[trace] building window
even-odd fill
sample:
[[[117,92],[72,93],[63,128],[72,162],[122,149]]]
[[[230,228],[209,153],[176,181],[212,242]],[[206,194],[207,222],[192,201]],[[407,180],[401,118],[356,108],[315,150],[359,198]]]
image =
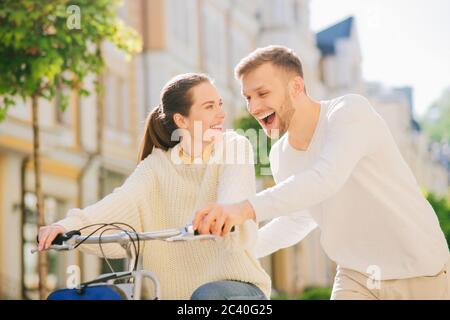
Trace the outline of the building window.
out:
[[[216,75],[219,77],[226,75],[226,45],[225,47],[226,32],[224,22],[224,15],[212,8],[203,5],[202,10],[202,19],[203,23],[202,28],[203,41],[202,50],[204,56],[206,71]]]
[[[24,99],[20,97],[15,97],[15,102],[13,107],[9,108],[8,112],[8,116],[17,119],[25,121],[27,121],[31,120],[31,101],[29,100],[24,100]],[[2,97],[0,97],[0,104],[4,103],[3,102]]]
[[[108,169],[102,169],[102,181],[101,179],[102,187],[102,193],[101,197],[104,197],[113,192],[115,188],[119,187],[125,182],[126,176]],[[128,269],[127,260],[125,259],[108,259],[108,260],[112,267],[115,272],[125,271]],[[106,260],[101,258],[101,268],[100,273],[110,273],[111,270],[106,262]]]
[[[129,99],[128,86],[125,80],[124,79],[120,79],[118,80],[119,84],[119,96],[120,94],[119,103],[119,113],[120,111],[119,120],[119,129],[122,131],[126,131],[127,133],[130,129],[130,119],[129,115],[130,111],[129,106]]]
[[[172,0],[172,5],[174,9],[171,11],[171,15],[170,19],[172,28],[172,32],[176,40],[184,46],[188,46],[191,41],[190,37],[191,29],[189,25],[189,17],[191,4],[192,0]]]
[[[26,299],[38,299],[39,294],[38,289],[39,280],[38,271],[38,254],[31,254],[31,250],[36,248],[37,226],[36,199],[35,193],[27,192],[24,199],[25,205],[25,212],[23,224],[23,243],[22,250],[24,264],[23,277],[23,282],[24,286],[23,291]],[[48,251],[48,265],[47,290],[50,292],[61,286],[65,285],[64,270],[59,270],[64,266],[63,261],[64,257],[55,251]],[[44,199],[44,207],[46,219],[45,223],[50,224],[60,219],[64,214],[63,210],[65,207],[63,202],[47,195]]]
[[[286,0],[277,0],[273,3],[272,12],[272,19],[282,25],[285,23],[288,18],[289,17],[287,7],[290,3],[286,3]]]
[[[294,18],[294,13],[291,11],[295,10],[295,7],[289,8],[292,4],[291,1],[285,0],[265,0],[262,9],[261,15],[262,21],[265,27],[272,28],[278,28],[283,27],[290,24]]]
[[[298,23],[300,19],[299,18],[299,5],[297,1],[294,1],[293,4],[293,11],[292,9],[293,14],[293,18],[295,23]]]
[[[129,85],[124,78],[108,72],[104,78],[104,87],[105,111],[104,115],[105,119],[105,126],[110,129],[120,132],[129,132],[131,128],[130,123],[130,112],[129,89]]]
[[[114,78],[111,73],[107,72],[104,78],[104,100],[105,98],[104,108],[105,126],[111,128],[115,128],[116,126],[116,83]]]
[[[118,7],[117,12],[118,17],[125,22],[128,20],[128,6],[125,0],[123,3],[123,4]]]
[[[57,90],[57,91],[55,99],[55,104],[56,120],[57,124],[65,126],[70,126],[72,123],[72,111],[70,103],[71,99],[71,92],[69,88],[61,88]],[[66,109],[62,112],[61,106],[62,102],[63,104],[63,99],[66,100]]]
[[[235,28],[232,32],[231,51],[231,66],[228,67],[232,70],[236,66],[243,57],[250,53],[252,49],[251,46],[251,41],[247,34],[240,29]],[[239,91],[239,86],[238,82],[234,81],[233,82]]]

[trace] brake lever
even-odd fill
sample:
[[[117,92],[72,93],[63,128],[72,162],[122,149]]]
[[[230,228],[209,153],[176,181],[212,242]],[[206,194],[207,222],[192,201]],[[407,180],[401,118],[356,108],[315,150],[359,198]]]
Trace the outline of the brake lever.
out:
[[[74,248],[74,244],[67,244],[66,242],[73,238],[75,236],[80,236],[81,232],[78,230],[73,230],[67,232],[63,234],[58,234],[52,242],[51,246],[47,249],[44,249],[44,251],[51,249],[62,251],[64,250],[65,251],[70,250]],[[33,254],[39,251],[37,248],[31,250],[32,255]],[[36,237],[36,241],[39,245],[39,239],[37,235]]]
[[[200,234],[198,230],[194,230],[192,223],[188,223],[185,227],[181,228],[180,229],[180,235],[177,235],[167,239],[165,240],[170,242],[174,241],[193,240],[212,240],[216,241],[220,239],[221,237],[211,234]],[[235,229],[235,227],[233,226],[231,230],[232,233]]]
[[[197,230],[194,230],[192,223],[188,223],[183,227],[179,229],[180,233],[180,234],[167,239],[165,240],[171,242],[175,241],[179,241],[194,240],[199,240],[214,239],[215,241],[215,236],[211,237],[213,235],[200,235]]]
[[[74,247],[74,245],[66,244],[62,244],[64,245],[52,245],[48,248],[43,250],[44,251],[52,250],[63,251],[68,251],[73,249]],[[33,254],[40,251],[39,250],[38,248],[37,248],[33,248],[35,249],[31,249],[31,253]]]

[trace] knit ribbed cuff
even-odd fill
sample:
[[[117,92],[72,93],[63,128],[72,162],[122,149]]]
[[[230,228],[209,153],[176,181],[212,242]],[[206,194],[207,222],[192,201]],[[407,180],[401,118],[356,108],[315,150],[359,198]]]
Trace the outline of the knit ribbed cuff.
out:
[[[83,227],[83,223],[79,217],[72,215],[68,215],[67,217],[53,224],[58,225],[59,225],[66,229],[66,232],[73,230],[77,230]]]
[[[255,212],[256,222],[260,222],[272,219],[273,218],[271,212],[270,207],[266,202],[264,196],[259,193],[249,198],[248,200],[252,206]]]

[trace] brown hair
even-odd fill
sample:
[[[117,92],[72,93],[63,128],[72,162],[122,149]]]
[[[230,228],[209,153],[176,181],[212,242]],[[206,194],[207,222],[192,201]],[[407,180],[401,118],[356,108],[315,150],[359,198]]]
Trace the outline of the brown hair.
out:
[[[195,73],[185,73],[177,76],[171,79],[162,89],[160,97],[160,104],[149,113],[145,122],[145,126],[138,153],[138,162],[144,159],[152,152],[154,147],[167,150],[180,142],[172,140],[172,134],[177,128],[173,118],[174,114],[178,113],[184,116],[189,116],[189,112],[193,102],[191,89],[199,84],[212,81],[207,75]]]
[[[284,46],[274,45],[264,47],[262,48],[258,48],[240,61],[235,68],[235,77],[239,80],[243,76],[249,72],[268,62],[289,72],[293,72],[303,78],[303,71],[302,64],[298,56],[290,49]]]

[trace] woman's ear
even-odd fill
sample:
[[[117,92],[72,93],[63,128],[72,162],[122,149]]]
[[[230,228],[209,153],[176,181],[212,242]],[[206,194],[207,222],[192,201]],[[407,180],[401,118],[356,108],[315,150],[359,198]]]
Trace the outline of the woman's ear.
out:
[[[179,113],[175,113],[173,116],[173,120],[175,124],[178,128],[184,129],[188,129],[187,120],[184,116]]]

